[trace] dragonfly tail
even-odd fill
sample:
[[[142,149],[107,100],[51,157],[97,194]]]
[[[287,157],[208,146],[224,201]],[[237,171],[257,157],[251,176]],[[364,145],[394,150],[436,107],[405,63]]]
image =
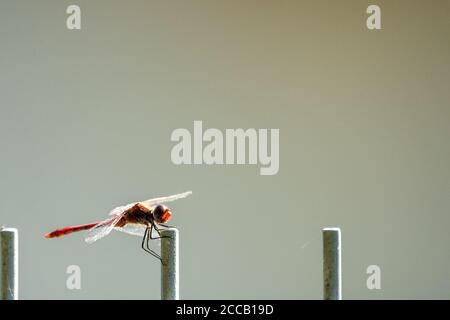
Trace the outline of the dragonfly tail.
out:
[[[46,234],[44,238],[56,238],[64,236],[71,233],[90,229],[97,225],[99,223],[97,222],[93,223],[91,223],[87,224],[74,226],[58,229]]]

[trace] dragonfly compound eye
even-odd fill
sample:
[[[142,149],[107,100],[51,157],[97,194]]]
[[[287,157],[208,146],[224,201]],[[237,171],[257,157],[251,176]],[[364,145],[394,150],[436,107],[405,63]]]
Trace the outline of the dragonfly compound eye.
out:
[[[154,208],[153,213],[153,215],[156,221],[156,222],[161,223],[167,222],[170,218],[171,216],[171,212],[169,208],[167,206],[163,205],[158,205]]]

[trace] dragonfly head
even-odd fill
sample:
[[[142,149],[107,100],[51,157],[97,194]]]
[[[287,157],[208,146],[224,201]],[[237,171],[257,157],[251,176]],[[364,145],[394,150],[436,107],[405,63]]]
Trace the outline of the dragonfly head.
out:
[[[153,211],[153,216],[156,222],[159,223],[166,223],[170,218],[172,214],[171,209],[166,206],[162,204],[160,204],[156,206]]]

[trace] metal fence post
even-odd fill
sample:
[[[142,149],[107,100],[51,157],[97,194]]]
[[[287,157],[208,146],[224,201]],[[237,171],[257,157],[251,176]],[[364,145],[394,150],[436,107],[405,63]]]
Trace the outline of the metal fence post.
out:
[[[322,230],[323,234],[323,266],[324,296],[324,300],[342,300],[341,275],[341,235],[340,228],[325,228]]]
[[[161,300],[179,300],[179,248],[178,230],[174,228],[169,228],[161,230],[161,251],[162,264],[161,269]]]
[[[18,300],[18,234],[18,230],[14,228],[2,228],[0,230],[1,263],[1,300]]]

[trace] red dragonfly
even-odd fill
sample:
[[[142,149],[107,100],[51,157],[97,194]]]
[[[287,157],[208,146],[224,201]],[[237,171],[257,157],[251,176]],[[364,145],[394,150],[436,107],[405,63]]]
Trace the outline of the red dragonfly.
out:
[[[190,191],[182,193],[169,196],[156,198],[117,207],[110,211],[108,219],[99,222],[67,227],[55,230],[45,235],[46,238],[54,238],[61,237],[68,234],[84,230],[89,230],[84,240],[88,243],[92,243],[108,235],[113,229],[119,231],[138,236],[142,236],[142,249],[161,260],[161,256],[149,248],[149,239],[158,239],[162,238],[160,232],[159,226],[166,227],[172,227],[165,224],[170,218],[172,214],[172,210],[163,204],[172,201],[187,197],[193,193]],[[153,237],[153,229],[158,233],[159,237]]]

